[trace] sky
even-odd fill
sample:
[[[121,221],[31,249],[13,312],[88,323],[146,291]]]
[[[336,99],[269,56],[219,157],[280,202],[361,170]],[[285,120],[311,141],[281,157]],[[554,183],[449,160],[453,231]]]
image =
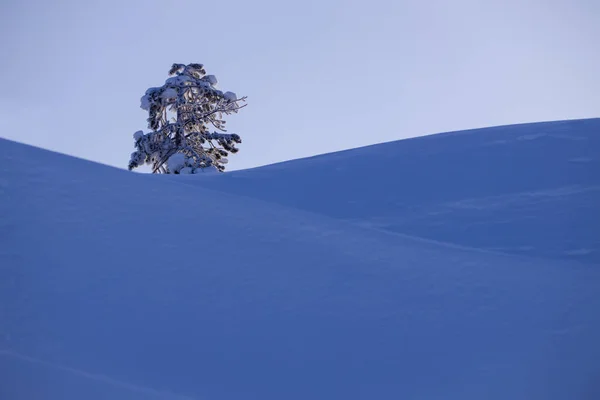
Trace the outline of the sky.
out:
[[[514,123],[596,117],[600,116],[600,23],[600,3],[596,0],[513,0],[492,1],[470,0],[383,0],[226,1],[88,0],[84,1],[4,0],[0,6],[0,86],[0,136],[125,169],[133,148],[133,132],[146,129],[146,113],[139,108],[140,98],[149,87],[162,86],[172,63],[202,63],[219,81],[219,88],[247,97],[247,107],[227,119],[228,131],[242,136],[240,152],[230,158],[229,171],[367,145],[434,133]]]

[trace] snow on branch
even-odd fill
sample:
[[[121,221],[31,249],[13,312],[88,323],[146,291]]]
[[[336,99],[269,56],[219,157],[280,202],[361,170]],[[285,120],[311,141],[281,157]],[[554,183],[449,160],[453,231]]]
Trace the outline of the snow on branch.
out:
[[[203,64],[173,64],[169,72],[170,76],[163,86],[149,88],[141,99],[140,107],[148,112],[148,127],[152,131],[147,133],[139,131],[134,134],[136,152],[132,153],[129,165],[130,170],[144,164],[150,164],[154,173],[196,173],[205,168],[215,168],[219,171],[224,171],[228,155],[238,153],[236,145],[242,143],[239,135],[226,133],[224,116],[236,113],[245,106],[246,97],[238,98],[234,92],[223,92],[216,88],[217,80],[214,75],[207,75]]]

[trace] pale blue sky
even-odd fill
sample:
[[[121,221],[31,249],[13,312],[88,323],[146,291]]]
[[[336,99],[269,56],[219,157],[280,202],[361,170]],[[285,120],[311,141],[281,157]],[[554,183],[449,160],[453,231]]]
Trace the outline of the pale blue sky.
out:
[[[243,140],[239,154],[230,157],[229,169],[237,169],[392,140],[445,131],[514,123],[600,116],[600,1],[588,0],[329,1],[325,0],[193,1],[26,1],[4,0],[0,6],[1,51],[0,136],[123,168],[133,150],[133,132],[146,128],[146,113],[139,108],[139,100],[149,86],[161,86],[172,63],[200,62],[219,79],[220,88],[248,96],[248,107],[228,119],[229,131],[240,134]]]

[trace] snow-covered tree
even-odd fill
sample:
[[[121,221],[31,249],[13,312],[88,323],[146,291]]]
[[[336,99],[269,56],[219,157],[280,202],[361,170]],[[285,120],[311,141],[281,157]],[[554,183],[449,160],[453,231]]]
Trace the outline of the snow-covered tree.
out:
[[[237,134],[226,133],[224,115],[235,113],[246,105],[240,105],[247,97],[238,99],[235,93],[216,90],[217,79],[212,75],[206,75],[203,64],[187,64],[174,64],[169,72],[170,76],[162,87],[149,88],[141,99],[141,108],[149,112],[148,127],[152,132],[137,131],[134,136],[136,151],[132,153],[129,165],[129,171],[144,164],[151,164],[153,173],[173,173],[178,174],[199,172],[206,168],[215,168],[219,171],[224,171],[229,153],[238,153],[236,145],[242,142]]]

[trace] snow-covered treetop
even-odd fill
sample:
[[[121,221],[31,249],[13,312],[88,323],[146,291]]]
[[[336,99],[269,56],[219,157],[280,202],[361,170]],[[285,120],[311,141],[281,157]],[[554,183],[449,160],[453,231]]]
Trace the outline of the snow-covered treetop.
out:
[[[140,130],[134,134],[136,150],[132,155],[129,165],[130,170],[145,163],[153,165],[153,172],[165,173],[196,172],[208,167],[213,167],[223,172],[228,154],[237,152],[235,145],[241,143],[240,137],[236,134],[219,133],[226,132],[223,116],[238,112],[246,98],[238,98],[234,92],[224,92],[216,88],[217,80],[214,75],[207,75],[203,65],[194,63],[189,65],[173,64],[169,72],[170,76],[161,87],[149,88],[141,99],[141,108],[148,111],[148,128],[153,131],[145,134]],[[177,162],[167,162],[175,155]],[[217,131],[210,132],[211,127]]]

